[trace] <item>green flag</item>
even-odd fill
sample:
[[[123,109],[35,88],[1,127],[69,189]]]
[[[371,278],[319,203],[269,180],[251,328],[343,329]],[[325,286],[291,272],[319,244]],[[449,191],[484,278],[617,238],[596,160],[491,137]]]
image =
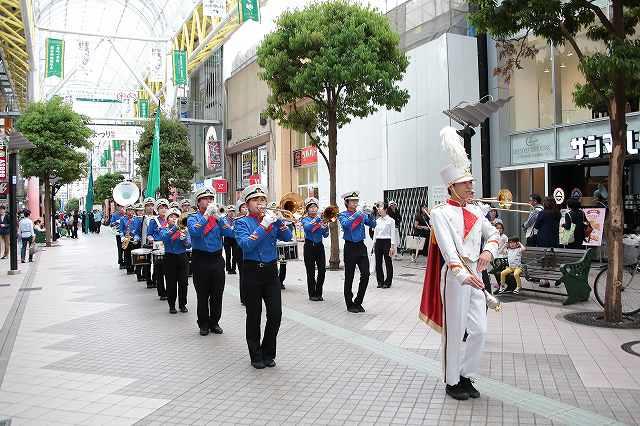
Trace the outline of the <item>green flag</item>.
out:
[[[85,209],[86,215],[92,214],[94,199],[94,190],[92,168],[92,160],[91,160],[89,168],[88,188],[86,198]],[[89,225],[90,222],[87,216],[87,220],[85,220],[85,232],[88,233],[90,232]]]
[[[145,197],[155,197],[160,185],[160,151],[159,147],[160,141],[160,106],[158,105],[156,112],[153,141],[152,145],[148,176],[145,192]]]
[[[253,20],[260,23],[260,11],[259,7],[260,5],[258,0],[241,0],[238,2],[240,23],[242,23],[248,20]]]

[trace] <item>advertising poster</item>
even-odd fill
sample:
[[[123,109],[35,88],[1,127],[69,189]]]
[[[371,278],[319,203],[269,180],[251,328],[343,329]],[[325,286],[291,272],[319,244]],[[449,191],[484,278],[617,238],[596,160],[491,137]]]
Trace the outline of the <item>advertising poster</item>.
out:
[[[241,160],[242,183],[242,187],[244,188],[250,185],[250,178],[252,175],[252,151],[246,151],[242,153]]]
[[[605,208],[582,208],[583,211],[593,230],[589,238],[585,238],[584,246],[601,246],[603,237],[604,226],[606,210]]]
[[[222,174],[222,142],[218,135],[219,134],[216,130],[214,126],[210,126],[205,133],[205,140],[204,144],[205,152],[205,157],[206,175],[218,175]]]

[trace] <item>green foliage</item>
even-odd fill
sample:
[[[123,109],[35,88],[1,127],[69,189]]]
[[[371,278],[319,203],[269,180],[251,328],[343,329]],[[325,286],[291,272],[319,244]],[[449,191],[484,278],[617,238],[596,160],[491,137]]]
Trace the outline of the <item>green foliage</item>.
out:
[[[123,181],[124,179],[123,175],[119,173],[109,173],[98,176],[94,183],[94,204],[101,204],[105,199],[109,199],[112,197],[112,193],[113,189],[118,183]]]
[[[70,213],[74,211],[79,211],[79,199],[75,198],[70,198],[67,202],[65,206],[65,212]]]
[[[160,127],[160,194],[164,197],[169,196],[169,187],[176,187],[179,191],[184,193],[190,191],[193,176],[197,169],[193,164],[193,159],[187,129],[183,124],[176,120],[161,116]],[[147,179],[154,131],[154,120],[148,120],[137,146],[138,156],[136,163],[145,183]]]
[[[349,123],[352,117],[366,117],[382,106],[399,111],[408,101],[408,92],[399,88],[395,83],[401,79],[408,65],[408,59],[399,47],[399,36],[391,29],[387,18],[374,9],[362,7],[344,0],[315,3],[301,10],[287,11],[278,18],[275,31],[266,36],[257,51],[257,61],[262,69],[260,76],[271,89],[266,115],[279,121],[282,126],[311,134],[316,133],[326,136],[329,130],[329,117],[335,112],[337,129]],[[300,101],[311,101],[302,105]]]
[[[500,2],[492,0],[470,0],[470,4],[476,8],[469,18],[470,22],[481,32],[486,32],[498,40],[514,40],[525,44],[527,35],[540,36],[555,45],[572,45],[580,61],[579,67],[586,80],[586,84],[578,84],[574,93],[574,99],[577,105],[582,107],[599,108],[610,103],[614,96],[614,85],[617,80],[624,80],[626,99],[640,95],[640,43],[637,39],[636,32],[640,18],[640,3],[636,0],[620,0],[624,8],[624,25],[618,30],[602,10],[592,0],[507,0]],[[591,40],[602,44],[602,52],[583,52],[576,36],[583,33]],[[503,70],[508,74],[521,66],[516,60],[515,68]]]
[[[44,180],[53,177],[59,177],[61,184],[74,182],[85,174],[87,166],[86,155],[78,150],[90,148],[89,138],[93,132],[87,127],[88,118],[74,112],[70,106],[64,103],[61,97],[55,97],[46,102],[36,102],[29,104],[25,112],[16,123],[16,128],[30,141],[34,144],[34,148],[20,152],[20,164],[23,176],[37,176]]]

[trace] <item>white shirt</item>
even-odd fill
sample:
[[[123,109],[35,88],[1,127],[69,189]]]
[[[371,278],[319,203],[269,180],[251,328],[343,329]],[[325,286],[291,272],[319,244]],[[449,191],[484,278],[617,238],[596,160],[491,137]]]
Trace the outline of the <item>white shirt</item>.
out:
[[[395,229],[395,220],[388,215],[382,217],[378,217],[376,220],[376,226],[374,229],[374,240],[379,239],[390,239],[393,245],[397,245]]]
[[[19,222],[19,226],[18,231],[20,235],[21,238],[29,238],[35,236],[33,221],[29,218],[25,217]]]
[[[508,238],[505,234],[501,234],[498,238],[498,257],[502,258],[507,257],[507,248]]]
[[[510,268],[517,268],[522,266],[521,263],[521,257],[522,247],[519,247],[514,249],[508,248],[507,247],[507,251],[508,263]]]

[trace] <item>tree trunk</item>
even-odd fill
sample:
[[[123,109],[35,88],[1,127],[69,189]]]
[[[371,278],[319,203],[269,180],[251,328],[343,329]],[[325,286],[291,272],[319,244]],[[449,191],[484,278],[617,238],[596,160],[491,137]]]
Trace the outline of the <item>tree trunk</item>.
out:
[[[46,239],[46,246],[49,247],[51,246],[51,235],[52,237],[51,228],[51,194],[49,177],[47,176],[43,178],[44,184],[45,193],[44,206],[44,215],[43,215],[45,231]]]
[[[612,151],[610,156],[609,173],[609,206],[608,217],[605,225],[605,229],[608,245],[608,271],[605,298],[605,320],[609,322],[620,322],[622,318],[621,287],[623,270],[623,252],[624,212],[623,196],[624,162],[626,154],[626,115],[625,106],[626,102],[624,78],[620,75],[614,82],[614,96],[609,105],[610,124],[612,141]],[[614,1],[612,6],[613,12],[613,24],[619,34],[624,37],[622,1]]]
[[[337,207],[336,188],[336,169],[337,147],[337,121],[335,109],[330,109],[328,116],[328,137],[329,159],[330,194],[330,204]],[[329,270],[337,270],[340,266],[340,260],[339,237],[338,221],[330,223],[331,250],[329,262]]]

